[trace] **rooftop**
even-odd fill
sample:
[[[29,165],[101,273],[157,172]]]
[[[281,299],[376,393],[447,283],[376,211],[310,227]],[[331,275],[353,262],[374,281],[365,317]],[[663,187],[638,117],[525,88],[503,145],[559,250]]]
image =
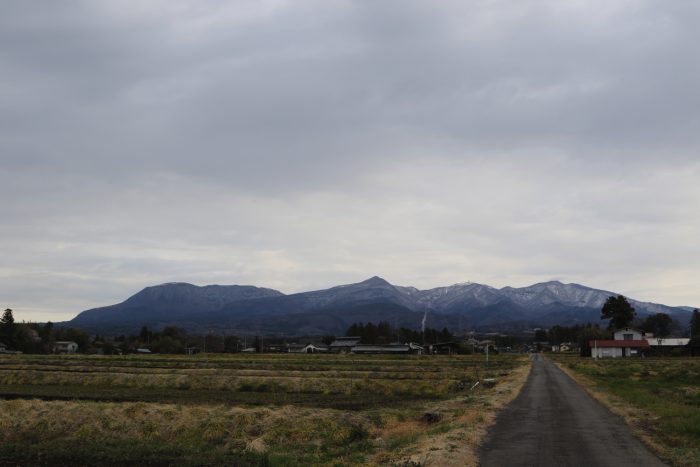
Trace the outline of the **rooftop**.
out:
[[[351,347],[357,344],[361,341],[361,337],[340,337],[330,344],[330,347]]]
[[[647,342],[652,346],[684,346],[688,344],[690,340],[689,338],[646,338]]]
[[[611,347],[620,348],[618,347],[631,348],[649,348],[649,343],[645,340],[591,340],[588,345],[593,348],[596,347],[606,348]]]

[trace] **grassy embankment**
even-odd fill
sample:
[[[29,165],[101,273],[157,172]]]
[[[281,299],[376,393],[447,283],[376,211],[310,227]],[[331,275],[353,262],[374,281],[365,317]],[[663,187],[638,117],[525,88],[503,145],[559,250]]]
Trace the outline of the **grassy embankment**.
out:
[[[570,356],[553,356],[556,362],[599,400],[625,418],[635,432],[663,458],[677,466],[700,466],[700,359],[674,358],[622,359],[595,359]]]
[[[498,356],[486,368],[482,356],[409,356],[259,355],[137,356],[111,357],[17,355],[0,357],[0,406],[0,465],[8,463],[54,464],[227,465],[387,465],[410,462],[447,465],[456,454],[469,457],[496,410],[516,394],[527,372],[526,357]],[[499,383],[493,388],[467,389],[473,382],[486,377],[496,377]],[[438,416],[424,421],[426,411]]]

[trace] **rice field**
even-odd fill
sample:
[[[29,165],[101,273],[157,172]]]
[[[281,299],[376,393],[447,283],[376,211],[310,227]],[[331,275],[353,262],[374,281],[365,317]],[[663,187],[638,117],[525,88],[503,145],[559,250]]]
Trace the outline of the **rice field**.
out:
[[[0,357],[0,465],[16,463],[52,464],[227,465],[440,465],[439,460],[478,444],[478,437],[497,409],[516,394],[527,373],[527,356],[492,356],[487,367],[483,356],[384,356],[263,354],[259,355],[222,355],[202,354],[194,356],[61,356],[9,355]],[[495,377],[496,386],[488,388],[474,383]]]

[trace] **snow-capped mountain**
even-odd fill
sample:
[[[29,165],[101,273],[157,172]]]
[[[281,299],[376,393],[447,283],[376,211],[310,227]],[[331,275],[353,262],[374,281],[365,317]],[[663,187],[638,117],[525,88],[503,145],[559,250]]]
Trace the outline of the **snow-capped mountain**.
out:
[[[276,290],[250,286],[199,286],[183,283],[174,283],[146,288],[120,304],[84,311],[69,324],[92,330],[139,328],[144,325],[160,327],[171,324],[192,327],[202,326],[261,332],[298,333],[301,328],[308,333],[338,333],[357,320],[376,321],[389,319],[398,326],[417,327],[427,312],[431,327],[510,328],[560,324],[565,325],[599,321],[601,308],[606,299],[616,293],[575,284],[566,284],[556,281],[540,283],[520,288],[506,287],[499,289],[487,285],[469,282],[423,290],[414,287],[396,286],[377,276],[361,282],[337,286],[327,289],[286,295]],[[684,321],[690,312],[688,307],[672,307],[629,299],[640,316],[662,312]]]

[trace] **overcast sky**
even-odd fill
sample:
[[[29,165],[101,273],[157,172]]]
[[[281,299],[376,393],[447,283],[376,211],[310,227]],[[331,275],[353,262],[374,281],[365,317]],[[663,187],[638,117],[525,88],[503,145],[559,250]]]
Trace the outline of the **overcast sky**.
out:
[[[173,281],[207,284],[254,284],[292,293],[359,281],[377,274],[395,284],[429,288],[468,280],[495,286],[523,286],[552,279],[575,282],[665,304],[700,306],[700,5],[695,1],[592,0],[378,1],[20,1],[0,0],[0,308],[14,308],[16,320],[65,320],[88,308],[120,302],[146,286]]]

